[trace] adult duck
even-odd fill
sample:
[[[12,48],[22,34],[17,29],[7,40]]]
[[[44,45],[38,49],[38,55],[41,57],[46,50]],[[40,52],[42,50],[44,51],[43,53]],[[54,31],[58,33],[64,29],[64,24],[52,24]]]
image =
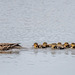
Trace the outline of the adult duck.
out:
[[[19,49],[23,47],[19,45],[21,43],[0,43],[0,50],[4,50],[15,49]]]

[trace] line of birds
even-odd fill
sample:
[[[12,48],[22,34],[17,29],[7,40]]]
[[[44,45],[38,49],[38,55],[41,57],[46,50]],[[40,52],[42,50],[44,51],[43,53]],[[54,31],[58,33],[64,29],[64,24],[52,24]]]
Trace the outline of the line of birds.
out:
[[[37,43],[34,43],[33,47],[36,49],[39,48],[45,48],[50,47],[52,49],[63,49],[70,48],[75,49],[75,43],[68,44],[70,43],[66,42],[63,44],[61,42],[49,44],[46,43],[48,42],[44,42],[42,45]]]
[[[75,43],[68,44],[70,43],[66,42],[63,44],[61,42],[49,44],[46,43],[48,42],[44,42],[42,45],[37,43],[34,43],[33,47],[36,48],[45,48],[50,47],[52,49],[63,49],[70,48],[75,49]],[[19,44],[21,43],[0,43],[0,52],[2,50],[3,51],[13,49],[19,49],[24,48],[20,45]]]

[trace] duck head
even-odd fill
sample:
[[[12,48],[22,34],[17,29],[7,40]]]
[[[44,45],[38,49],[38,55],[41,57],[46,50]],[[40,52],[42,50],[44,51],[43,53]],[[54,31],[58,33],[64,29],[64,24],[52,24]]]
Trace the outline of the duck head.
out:
[[[73,45],[75,45],[75,43],[71,43],[71,47]]]
[[[60,42],[58,42],[57,45],[62,45],[62,43]]]

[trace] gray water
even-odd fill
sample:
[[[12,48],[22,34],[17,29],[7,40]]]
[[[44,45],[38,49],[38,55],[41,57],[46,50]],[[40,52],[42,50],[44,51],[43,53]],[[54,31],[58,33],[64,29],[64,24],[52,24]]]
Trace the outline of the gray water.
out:
[[[75,70],[75,50],[68,49],[66,50],[51,50],[50,48],[46,49],[39,49],[37,50],[32,48],[32,46],[34,42],[39,42],[37,43],[41,44],[44,42],[52,43],[55,42],[63,42],[61,43],[67,42],[72,43],[70,42],[75,42],[75,5],[75,1],[73,0],[0,0],[0,42],[3,43],[21,43],[22,46],[27,48],[28,49],[23,49],[16,53],[10,54],[0,54],[0,75],[75,75],[74,68]]]

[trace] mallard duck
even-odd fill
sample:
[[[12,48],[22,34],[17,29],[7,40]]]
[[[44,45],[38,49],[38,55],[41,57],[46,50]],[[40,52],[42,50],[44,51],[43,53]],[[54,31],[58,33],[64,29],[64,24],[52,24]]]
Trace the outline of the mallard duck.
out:
[[[4,50],[15,49],[20,48],[18,49],[23,48],[18,44],[20,43],[0,43],[0,50]]]

